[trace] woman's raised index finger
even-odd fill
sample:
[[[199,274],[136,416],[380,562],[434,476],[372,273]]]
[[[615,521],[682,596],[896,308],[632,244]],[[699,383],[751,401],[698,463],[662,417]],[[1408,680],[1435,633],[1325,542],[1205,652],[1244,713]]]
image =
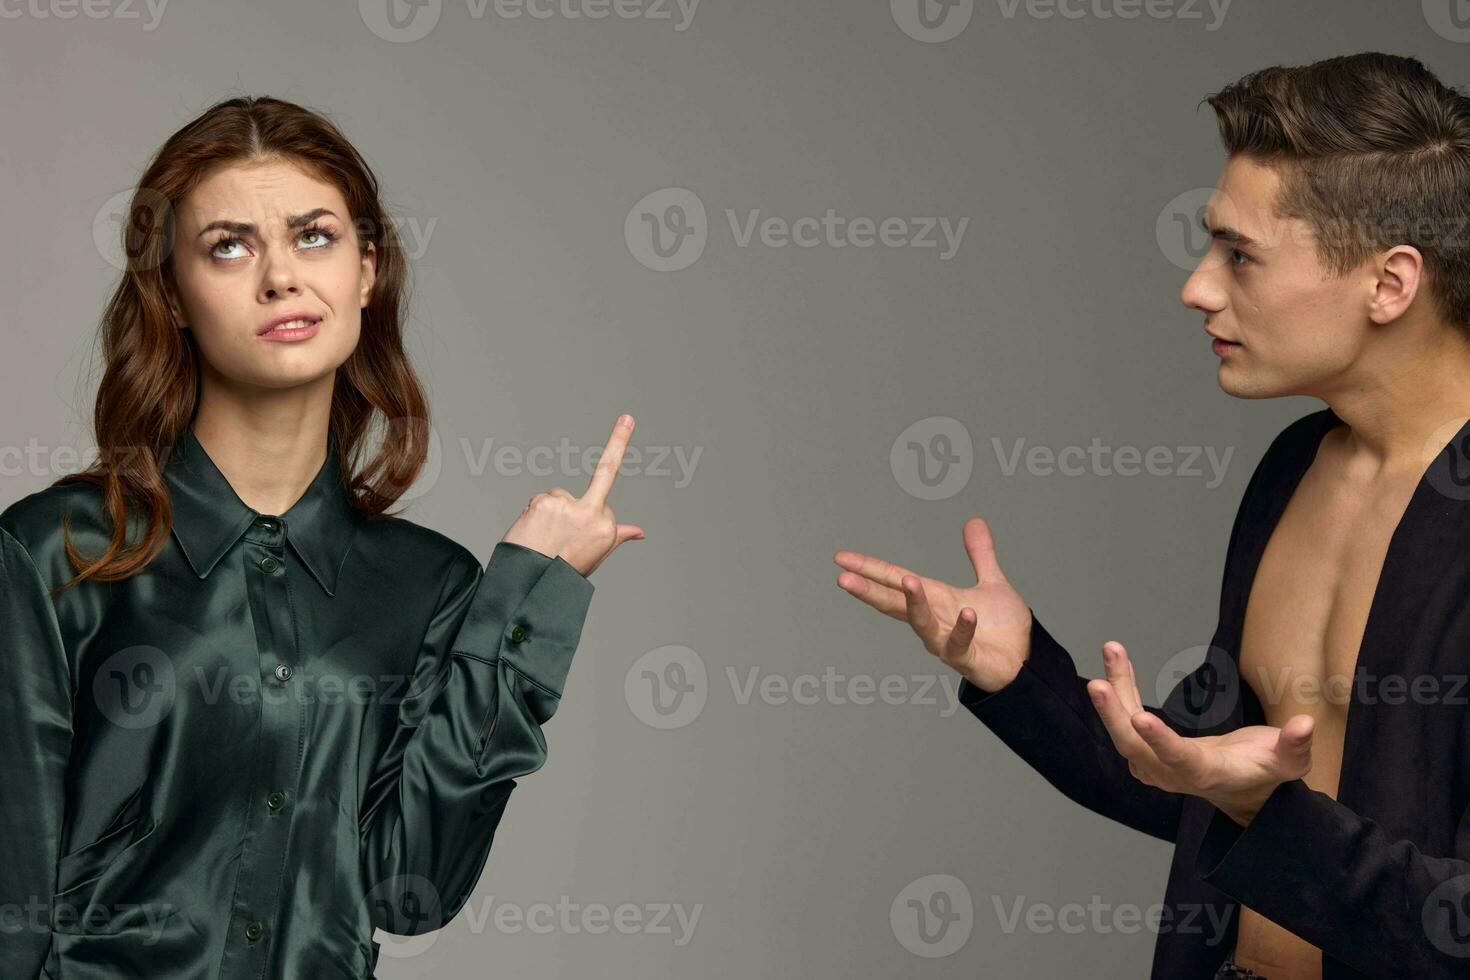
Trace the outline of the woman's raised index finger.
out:
[[[584,497],[598,503],[605,502],[616,476],[636,422],[631,415],[623,414],[618,420],[599,460]]]

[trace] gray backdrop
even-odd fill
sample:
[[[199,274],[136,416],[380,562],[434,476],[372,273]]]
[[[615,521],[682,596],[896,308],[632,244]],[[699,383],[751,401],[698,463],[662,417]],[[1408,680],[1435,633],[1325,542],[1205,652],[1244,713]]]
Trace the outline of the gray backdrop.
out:
[[[1145,915],[1161,898],[1171,848],[1079,808],[1048,785],[952,700],[956,680],[900,625],[837,588],[834,551],[862,549],[952,581],[974,581],[959,533],[969,515],[990,519],[1008,576],[1090,676],[1101,676],[1100,643],[1123,641],[1152,704],[1154,677],[1197,662],[1214,629],[1224,548],[1240,493],[1271,436],[1318,401],[1239,402],[1221,393],[1202,321],[1177,295],[1205,240],[1185,231],[1223,160],[1205,95],[1252,69],[1372,49],[1420,56],[1450,84],[1464,85],[1470,34],[1461,0],[1376,4],[1094,0],[983,0],[926,29],[912,0],[701,1],[692,11],[669,0],[435,0],[390,11],[385,2],[144,5],[140,0],[7,0],[0,8],[0,164],[5,178],[0,273],[9,310],[3,461],[5,503],[81,466],[97,362],[94,325],[114,281],[118,198],[166,135],[219,98],[245,93],[285,97],[328,112],[375,166],[414,262],[411,349],[432,392],[438,448],[408,516],[459,539],[484,559],[532,493],[560,484],[580,495],[590,474],[580,452],[600,447],[619,411],[638,417],[631,459],[610,498],[618,516],[648,530],[604,564],[562,708],[547,728],[550,762],[516,790],[478,889],[456,921],[426,941],[384,942],[381,978],[1117,977],[1146,975],[1155,938]]]

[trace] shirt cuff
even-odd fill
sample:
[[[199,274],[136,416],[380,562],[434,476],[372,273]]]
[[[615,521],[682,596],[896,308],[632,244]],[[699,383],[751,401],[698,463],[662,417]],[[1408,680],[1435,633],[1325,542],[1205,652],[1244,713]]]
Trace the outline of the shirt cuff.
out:
[[[957,698],[975,717],[994,729],[1006,731],[1008,737],[1026,740],[1049,736],[1054,730],[1036,707],[1040,699],[1054,692],[1056,679],[1065,676],[1075,682],[1076,674],[1070,657],[1033,614],[1030,638],[1030,652],[1016,676],[1005,686],[993,692],[987,692],[962,678]]]
[[[1332,845],[1340,840],[1339,828],[1331,813],[1331,798],[1310,788],[1299,778],[1278,784],[1245,828],[1215,807],[1195,861],[1197,878],[1278,922],[1293,909],[1322,909],[1334,904],[1324,892],[1324,869],[1340,866],[1344,855],[1330,852]]]
[[[561,557],[552,558],[531,548],[509,542],[498,542],[485,568],[453,651],[489,661],[501,658],[552,697],[561,697],[595,586]]]

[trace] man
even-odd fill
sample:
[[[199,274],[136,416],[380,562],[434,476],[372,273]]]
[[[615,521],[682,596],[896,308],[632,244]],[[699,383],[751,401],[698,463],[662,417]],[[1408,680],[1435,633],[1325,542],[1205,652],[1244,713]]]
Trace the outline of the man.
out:
[[[1260,975],[1268,980],[1470,976],[1470,620],[1470,131],[1470,99],[1445,86],[1414,59],[1369,53],[1250,74],[1207,99],[1216,112],[1228,160],[1202,217],[1212,246],[1181,291],[1184,304],[1203,313],[1225,393],[1247,399],[1309,394],[1329,406],[1292,422],[1274,440],[1249,481],[1228,544],[1219,622],[1206,659],[1158,708],[1144,705],[1124,646],[1103,644],[1105,679],[1087,680],[1000,571],[988,523],[972,517],[962,533],[979,581],[968,587],[950,585],[855,551],[838,551],[838,585],[877,610],[909,623],[929,651],[961,674],[961,698],[971,712],[1065,795],[1099,813],[1176,845],[1151,973],[1158,980]]]

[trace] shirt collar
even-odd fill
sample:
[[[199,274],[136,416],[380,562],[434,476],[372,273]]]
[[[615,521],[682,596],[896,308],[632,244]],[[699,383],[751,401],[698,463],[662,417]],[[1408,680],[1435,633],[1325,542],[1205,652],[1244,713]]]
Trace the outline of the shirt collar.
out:
[[[190,425],[175,443],[164,471],[173,504],[173,531],[191,567],[202,580],[261,514],[244,503],[201,445]],[[336,442],[329,434],[326,460],[300,499],[280,516],[289,544],[328,595],[335,595],[337,580],[359,523],[343,485]]]

